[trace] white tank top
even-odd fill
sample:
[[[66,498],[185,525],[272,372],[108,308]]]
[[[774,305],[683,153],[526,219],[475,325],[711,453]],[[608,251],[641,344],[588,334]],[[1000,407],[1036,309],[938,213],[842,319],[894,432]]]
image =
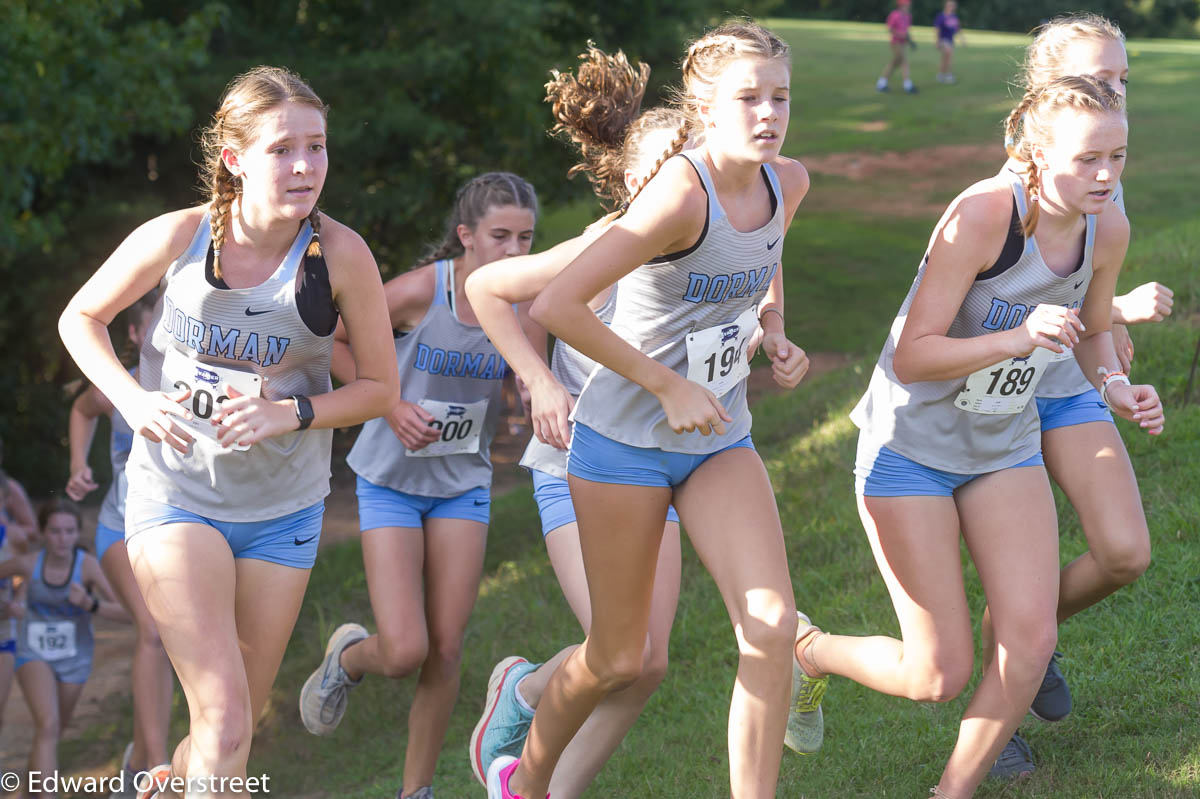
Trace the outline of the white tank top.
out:
[[[227,290],[212,285],[206,275],[211,256],[209,217],[205,214],[188,249],[169,267],[162,281],[152,331],[143,344],[138,377],[142,388],[155,391],[186,384],[194,391],[189,406],[199,421],[210,417],[222,398],[220,389],[227,380],[267,399],[277,400],[298,394],[310,396],[329,392],[333,337],[313,334],[301,317],[296,302],[297,276],[313,233],[306,220],[277,270],[258,286]],[[313,505],[329,493],[331,429],[307,429],[265,439],[246,450],[225,449],[199,434],[186,455],[136,435],[126,468],[130,493],[218,520],[243,522],[273,519]]]

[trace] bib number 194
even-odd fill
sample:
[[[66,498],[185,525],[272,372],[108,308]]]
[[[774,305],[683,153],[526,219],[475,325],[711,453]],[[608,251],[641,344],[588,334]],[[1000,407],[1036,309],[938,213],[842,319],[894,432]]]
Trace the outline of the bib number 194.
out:
[[[754,308],[749,308],[729,324],[715,326],[688,334],[686,341],[688,360],[687,379],[703,385],[719,397],[727,393],[751,373],[746,356],[746,347],[758,324]]]

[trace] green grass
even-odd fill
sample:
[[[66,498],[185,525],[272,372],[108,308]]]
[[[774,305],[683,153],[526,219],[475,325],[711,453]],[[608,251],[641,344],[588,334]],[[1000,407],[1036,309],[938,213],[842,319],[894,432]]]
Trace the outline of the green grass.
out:
[[[850,353],[851,364],[757,405],[755,437],[776,487],[798,603],[826,628],[843,633],[896,633],[896,621],[857,518],[851,489],[855,431],[845,415],[866,385],[875,354],[916,268],[939,207],[971,181],[995,172],[1003,160],[999,125],[1012,103],[1006,81],[1014,72],[1023,39],[1014,35],[968,32],[970,46],[958,50],[959,85],[945,88],[930,81],[936,65],[928,31],[919,30],[913,72],[925,91],[915,97],[876,94],[871,86],[887,54],[879,25],[778,20],[770,24],[794,44],[794,104],[787,153],[803,159],[848,152],[898,152],[915,164],[927,163],[931,146],[995,143],[994,156],[951,168],[887,169],[868,181],[819,173],[789,235],[786,259],[788,330],[802,347]],[[1020,786],[985,783],[978,796],[1191,798],[1200,793],[1200,726],[1195,721],[1200,685],[1200,627],[1194,618],[1200,599],[1200,406],[1182,397],[1200,321],[1200,231],[1188,194],[1200,181],[1200,165],[1191,153],[1200,107],[1194,69],[1200,43],[1131,42],[1131,157],[1125,183],[1135,236],[1121,287],[1157,279],[1176,289],[1176,313],[1169,322],[1135,331],[1137,378],[1157,385],[1168,404],[1168,431],[1153,439],[1124,424],[1121,429],[1138,471],[1154,548],[1154,563],[1141,580],[1063,626],[1060,644],[1077,709],[1060,725],[1024,724],[1038,758],[1038,773]],[[250,772],[271,774],[275,790],[286,796],[391,797],[399,783],[413,683],[371,678],[353,693],[349,715],[332,739],[316,739],[303,732],[295,705],[299,686],[319,660],[326,636],[343,619],[371,620],[359,547],[348,543],[322,552],[253,753]],[[682,588],[667,679],[593,789],[594,796],[727,797],[725,724],[737,653],[720,596],[686,544]],[[546,560],[530,490],[521,488],[495,501],[484,582],[466,638],[462,690],[436,780],[439,797],[480,796],[464,752],[492,664],[513,651],[540,659],[581,637]],[[941,706],[917,705],[835,679],[826,698],[827,736],[822,753],[805,759],[785,752],[779,794],[792,797],[924,797],[946,761],[968,695]],[[550,242],[576,232],[597,210],[578,204],[546,214],[540,236]],[[1059,498],[1064,563],[1087,548],[1073,513]],[[976,618],[984,603],[973,571],[967,566],[969,597]]]

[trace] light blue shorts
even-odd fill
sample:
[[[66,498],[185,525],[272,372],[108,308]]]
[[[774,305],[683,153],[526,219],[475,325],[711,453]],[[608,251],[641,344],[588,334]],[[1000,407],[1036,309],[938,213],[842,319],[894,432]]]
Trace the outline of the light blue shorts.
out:
[[[1058,398],[1036,398],[1042,433],[1058,428],[1099,421],[1113,422],[1112,414],[1098,392],[1094,388],[1074,396]]]
[[[534,498],[537,504],[542,526],[543,537],[562,526],[577,522],[567,480],[559,478],[535,469],[531,469],[534,491]],[[672,504],[668,509],[667,522],[679,523],[679,517]]]
[[[114,529],[98,523],[95,535],[95,547],[97,560],[102,560],[109,547],[114,543],[119,541],[123,542],[125,537],[124,531]]]
[[[637,447],[615,441],[582,424],[575,422],[568,457],[568,471],[570,475],[595,482],[617,484],[672,488],[681,484],[702,464],[710,458],[724,451],[737,448],[755,449],[749,434],[740,440],[712,453],[694,454],[670,452],[655,448]]]
[[[126,500],[126,541],[149,529],[169,524],[186,523],[207,525],[215,529],[225,537],[235,558],[258,559],[296,568],[311,569],[315,561],[320,538],[325,502],[320,501],[308,507],[277,518],[254,522],[233,522],[216,520],[165,504],[139,497],[131,493]]]
[[[84,684],[89,678],[92,666],[92,654],[90,651],[64,660],[44,661],[50,668],[57,682],[69,684]],[[22,656],[16,656],[14,664],[14,671],[18,671],[28,663],[42,660],[41,658]]]
[[[860,446],[854,469],[856,494],[864,496],[893,497],[914,496],[935,496],[952,497],[954,490],[987,473],[961,474],[938,470],[918,463],[885,447],[864,452],[860,437]],[[1041,451],[1010,468],[1044,465]]]
[[[445,498],[423,496],[405,493],[383,486],[379,486],[358,475],[356,484],[361,532],[383,527],[420,528],[424,520],[440,518],[473,521],[488,524],[490,515],[490,493],[487,487],[477,487],[457,496]]]

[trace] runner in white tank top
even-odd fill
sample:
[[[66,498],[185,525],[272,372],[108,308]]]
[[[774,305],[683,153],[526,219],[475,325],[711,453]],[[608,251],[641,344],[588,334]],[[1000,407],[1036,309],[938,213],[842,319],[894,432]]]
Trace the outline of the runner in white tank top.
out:
[[[402,396],[385,416],[366,423],[347,460],[358,476],[359,511],[364,564],[377,632],[370,636],[360,624],[341,624],[329,639],[324,660],[304,684],[300,697],[301,720],[312,734],[328,735],[337,727],[347,706],[347,692],[369,673],[401,680],[420,671],[409,714],[403,780],[396,799],[432,799],[435,770],[458,692],[464,632],[479,589],[489,520],[491,478],[490,443],[500,409],[502,383],[508,368],[480,327],[462,287],[467,277],[482,265],[529,252],[538,208],[533,186],[515,174],[496,172],[477,176],[460,189],[441,245],[418,267],[386,282],[385,290],[401,373]],[[339,351],[334,375],[350,378],[345,353]]]
[[[254,725],[263,708],[298,613],[318,539],[328,479],[330,431],[378,416],[391,407],[399,388],[378,268],[362,239],[315,208],[327,174],[325,105],[300,78],[286,70],[260,66],[231,82],[204,140],[211,204],[163,215],[133,232],[70,302],[58,325],[65,344],[86,375],[136,432],[128,467],[127,546],[133,571],[190,704],[191,730],[171,760],[151,770],[156,778],[244,777]],[[106,329],[115,315],[161,283],[159,319],[143,349],[137,384],[116,358]],[[340,316],[355,347],[356,379],[330,392],[328,373],[333,327]],[[189,795],[209,795],[202,785]]]
[[[1048,474],[1064,491],[1078,515],[1090,549],[1061,570],[1057,616],[1060,622],[1136,579],[1150,563],[1150,537],[1132,464],[1106,405],[1069,352],[1064,360],[1053,364],[1037,390],[1042,449]],[[1019,85],[1029,86],[1067,75],[1093,75],[1124,97],[1129,67],[1122,31],[1108,19],[1088,14],[1059,17],[1042,27],[1028,49]],[[1171,312],[1172,291],[1152,281],[1113,299],[1113,341],[1122,371],[1130,372],[1133,348],[1126,325],[1161,320]],[[1061,721],[1071,710],[1072,702],[1067,683],[1054,654],[1030,711],[1044,721]],[[1034,769],[1029,747],[1015,735],[992,770],[997,776],[1012,777]],[[985,613],[983,626],[985,663],[990,659],[991,617]],[[1125,214],[1121,182],[1115,184],[1112,211]],[[1012,158],[1005,169],[1023,169]]]
[[[104,395],[94,385],[88,387],[72,404],[69,419],[70,476],[64,492],[77,503],[97,487],[87,461],[99,416],[109,416],[112,428],[110,450],[113,480],[104,498],[98,520],[95,539],[95,554],[118,599],[133,620],[136,632],[135,648],[132,653],[133,738],[121,757],[124,792],[113,795],[133,798],[137,775],[166,760],[168,753],[168,731],[174,684],[172,668],[131,568],[124,541],[124,513],[127,489],[125,466],[132,444],[132,430]],[[154,312],[155,298],[147,295],[128,309],[127,335],[135,351],[139,351],[150,327],[156,319]]]
[[[1023,164],[1037,166],[1023,184],[1035,202],[1019,198],[1026,238],[1020,259],[1003,263],[1014,198],[1012,173],[978,183],[956,198],[935,228],[921,269],[854,418],[861,427],[858,495],[860,515],[897,613],[902,639],[818,635],[800,654],[813,675],[836,672],[881,692],[922,701],[948,701],[964,689],[972,673],[974,643],[960,560],[961,528],[991,607],[995,643],[1006,655],[990,662],[965,712],[956,746],[933,793],[963,799],[973,794],[1027,711],[1055,646],[1058,587],[1058,537],[1054,501],[1037,452],[1037,423],[1029,402],[1039,363],[1070,345],[1115,413],[1158,433],[1164,420],[1155,389],[1102,374],[1118,368],[1109,333],[1112,294],[1128,241],[1128,224],[1111,206],[1111,190],[1121,173],[1128,134],[1121,97],[1093,78],[1069,78],[1027,95],[1008,120],[1012,128],[1023,118],[1015,152]],[[1002,284],[1016,291],[1004,313],[988,313],[991,288]],[[1086,285],[1082,308],[1068,308]],[[979,440],[988,455],[967,449]],[[900,453],[888,449],[892,441],[903,443]],[[1088,248],[1095,225],[1089,277]],[[960,388],[936,399],[945,386]]]
[[[576,517],[567,485],[567,449],[570,439],[569,412],[596,363],[561,340],[556,342],[549,369],[545,359],[546,336],[531,343],[511,313],[511,304],[533,300],[549,281],[602,232],[611,218],[604,218],[579,237],[545,252],[485,266],[471,275],[466,287],[482,326],[530,391],[534,435],[520,463],[531,471],[547,552],[564,595],[586,634],[592,615]],[[610,95],[640,98],[649,73],[648,67],[631,68],[621,52],[611,56],[593,47],[585,54],[577,75],[557,72],[547,91],[558,123],[553,131],[576,141],[585,135],[578,130],[603,131],[605,142],[590,136],[577,169],[586,173],[596,193],[614,207],[626,202],[676,138],[687,139],[687,116],[678,110],[659,107],[640,114],[638,103],[605,102]],[[672,509],[664,526],[656,569],[642,676],[630,686],[604,700],[568,745],[554,772],[549,793],[561,799],[575,799],[584,793],[636,720],[666,673],[670,633],[679,592],[680,548],[678,517]],[[538,666],[516,655],[501,659],[491,674],[481,716],[469,743],[469,757],[475,777],[483,782],[490,765],[498,756],[519,754],[546,685],[561,661],[577,647],[572,644]],[[605,323],[611,323],[618,295],[614,286],[594,298],[588,307]],[[610,114],[600,119],[585,118],[587,108],[605,108]]]
[[[774,797],[786,724],[796,613],[778,514],[766,472],[749,439],[749,414],[744,405],[745,346],[757,325],[758,306],[778,269],[783,235],[809,184],[802,165],[779,156],[789,117],[790,54],[784,41],[754,24],[730,24],[694,42],[682,68],[694,129],[704,129],[702,148],[666,161],[634,198],[628,210],[546,287],[534,304],[533,315],[562,340],[600,364],[580,396],[567,466],[592,604],[592,623],[585,642],[561,663],[542,696],[520,759],[499,756],[487,770],[489,797],[543,797],[565,747],[600,701],[641,676],[658,555],[668,508],[673,501],[703,562],[709,567],[739,633],[740,664],[730,712],[730,777],[733,796]],[[782,333],[782,313],[766,314],[763,349],[797,381],[808,360]],[[623,406],[644,408],[649,416],[627,419],[624,434],[594,388],[606,372]],[[590,312],[588,301],[620,280],[612,330]],[[585,427],[583,409],[594,412],[600,431]],[[581,479],[588,468],[604,475]],[[730,401],[728,413],[718,394]]]

